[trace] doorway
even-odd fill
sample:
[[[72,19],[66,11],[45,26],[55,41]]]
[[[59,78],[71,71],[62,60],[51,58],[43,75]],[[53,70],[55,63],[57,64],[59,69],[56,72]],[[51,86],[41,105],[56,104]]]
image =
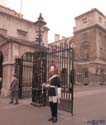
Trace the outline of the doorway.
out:
[[[0,52],[0,95],[1,93],[2,86],[3,76],[3,55],[1,51]]]

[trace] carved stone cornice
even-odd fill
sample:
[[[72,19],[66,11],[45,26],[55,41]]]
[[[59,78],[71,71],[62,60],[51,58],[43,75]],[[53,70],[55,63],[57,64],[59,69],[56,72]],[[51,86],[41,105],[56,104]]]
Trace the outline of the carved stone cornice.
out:
[[[93,28],[98,28],[105,32],[106,32],[106,29],[99,25],[100,24],[96,24],[82,29],[80,30],[74,31],[74,33],[75,35],[79,33],[83,32],[87,30],[89,30]]]
[[[4,35],[2,34],[0,34],[0,46],[2,46],[6,43],[7,43],[8,38]]]
[[[16,38],[14,37],[1,34],[0,35],[0,46],[3,46],[4,44],[12,42],[20,44],[26,46],[34,47],[34,42],[33,41],[29,41],[21,39]]]

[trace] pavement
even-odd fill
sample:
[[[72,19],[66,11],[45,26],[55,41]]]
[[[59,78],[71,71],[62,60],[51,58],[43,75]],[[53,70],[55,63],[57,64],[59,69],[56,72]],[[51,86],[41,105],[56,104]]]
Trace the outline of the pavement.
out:
[[[25,99],[20,99],[18,105],[11,104],[7,104],[9,103],[9,98],[6,98],[0,97],[0,125],[106,125],[106,115],[105,111],[106,101],[106,86],[98,86],[94,87],[84,86],[83,87],[77,86],[79,87],[75,87],[74,98],[74,113],[72,117],[71,113],[70,113],[58,110],[58,122],[56,123],[52,123],[47,121],[50,116],[50,112],[49,107],[38,107],[31,105],[31,98]]]

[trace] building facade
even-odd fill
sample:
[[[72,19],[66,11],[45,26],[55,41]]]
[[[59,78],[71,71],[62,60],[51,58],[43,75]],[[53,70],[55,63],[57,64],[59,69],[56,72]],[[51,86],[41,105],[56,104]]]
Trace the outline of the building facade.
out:
[[[14,74],[14,69],[15,59],[17,58],[21,58],[21,56],[27,52],[34,52],[35,50],[34,46],[36,45],[34,44],[38,44],[36,39],[37,39],[38,26],[37,26],[36,22],[32,22],[27,20],[23,18],[23,16],[13,10],[10,9],[2,6],[0,6],[0,43],[0,77],[2,78],[2,82],[0,86],[1,94],[4,96],[8,95],[10,83],[12,76],[13,72]],[[43,46],[47,46],[48,44],[48,29],[45,24],[42,28],[43,35],[42,38],[43,43],[42,41]],[[43,22],[43,19],[41,13],[38,19],[39,20],[40,18]]]
[[[75,68],[75,83],[81,85],[88,85],[86,84],[92,85],[105,84],[106,82],[106,16],[96,9],[93,9],[75,18],[75,26],[73,29],[73,36],[68,38],[64,38],[60,40],[58,35],[55,36],[56,40],[53,44],[52,42],[53,45],[68,44],[72,44],[72,46],[74,50]]]
[[[76,63],[76,71],[77,75],[76,76],[77,82],[80,82],[86,84],[104,84],[106,81],[106,44],[106,16],[96,9],[93,9],[75,18],[76,26],[74,30],[74,40],[76,47],[75,51]]]

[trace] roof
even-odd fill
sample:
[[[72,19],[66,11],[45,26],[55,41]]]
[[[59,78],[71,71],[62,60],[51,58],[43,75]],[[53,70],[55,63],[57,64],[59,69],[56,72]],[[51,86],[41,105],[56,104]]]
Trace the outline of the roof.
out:
[[[93,12],[95,11],[102,15],[102,16],[106,17],[105,15],[96,8],[95,8],[91,9],[91,10],[84,13],[74,18],[77,19],[83,16]]]
[[[17,20],[23,21],[29,23],[33,25],[35,23],[33,22],[28,20],[23,18],[24,17],[16,16],[17,15],[21,14],[19,13],[18,13],[15,11],[11,9],[0,5],[0,14],[8,16],[16,19]],[[8,13],[8,9],[10,12],[11,13]],[[15,14],[10,14],[13,13]]]
[[[16,11],[4,6],[0,5],[0,11],[4,12],[17,17],[23,18],[23,15],[20,13],[16,12]]]
[[[74,37],[72,35],[71,37],[67,37],[63,39],[50,43],[49,44],[49,45],[61,43],[62,41],[66,41],[73,40]]]

